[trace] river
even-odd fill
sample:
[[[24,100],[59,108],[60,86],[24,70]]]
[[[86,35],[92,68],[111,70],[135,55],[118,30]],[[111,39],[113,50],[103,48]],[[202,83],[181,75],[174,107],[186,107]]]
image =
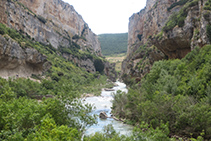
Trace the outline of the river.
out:
[[[118,82],[115,82],[118,86],[113,87],[114,91],[102,91],[100,96],[89,97],[85,98],[84,102],[87,103],[92,104],[95,108],[92,112],[91,114],[95,114],[99,115],[100,113],[104,111],[110,118],[111,114],[111,110],[113,97],[112,94],[113,92],[114,94],[119,90],[126,92],[128,92],[128,91],[125,84],[117,81]],[[113,125],[114,129],[122,135],[130,135],[134,127],[123,123],[119,121],[117,121],[111,118],[104,119],[100,119],[98,115],[97,122],[99,123],[94,125],[86,129],[85,135],[90,135],[95,133],[96,132],[101,132],[104,126],[111,124]]]

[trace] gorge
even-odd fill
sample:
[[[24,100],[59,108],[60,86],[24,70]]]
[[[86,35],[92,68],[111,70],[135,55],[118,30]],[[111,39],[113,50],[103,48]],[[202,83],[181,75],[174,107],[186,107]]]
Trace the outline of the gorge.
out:
[[[209,2],[208,0],[195,0],[191,1],[179,0],[147,0],[146,7],[139,12],[135,14],[130,17],[128,39],[128,46],[127,57],[122,65],[122,73],[123,79],[127,76],[136,79],[136,81],[140,81],[142,77],[146,75],[150,70],[154,62],[160,60],[165,59],[169,59],[182,58],[197,46],[202,47],[205,45],[210,43],[207,27],[211,26],[210,25],[210,10],[206,8]]]
[[[115,63],[109,63],[102,54],[100,43],[96,34],[92,32],[88,25],[72,6],[60,0],[0,0],[0,140],[60,140],[109,141],[166,140],[211,140],[211,44],[211,0],[147,0],[146,7],[139,12],[132,15],[129,20],[128,43],[127,56],[122,63],[120,78],[124,83],[117,82],[117,73],[115,69]],[[104,111],[109,117],[112,115],[118,119],[122,119],[127,125],[110,118],[100,120],[97,116]],[[116,54],[109,47],[109,52]],[[125,135],[126,131],[130,131],[129,135]],[[118,52],[122,50],[116,48]],[[123,35],[115,37],[119,38]],[[126,41],[121,39],[119,41]]]

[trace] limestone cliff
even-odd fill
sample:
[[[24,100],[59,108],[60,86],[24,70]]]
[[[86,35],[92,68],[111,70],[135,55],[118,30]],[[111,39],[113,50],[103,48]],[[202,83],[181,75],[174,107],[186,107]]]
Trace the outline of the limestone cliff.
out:
[[[0,3],[1,12],[0,17],[1,22],[8,25],[9,27],[14,28],[19,31],[21,31],[27,34],[32,38],[36,40],[45,44],[51,44],[54,48],[58,48],[61,46],[65,47],[69,46],[69,41],[72,37],[76,36],[78,37],[77,41],[74,37],[73,41],[79,44],[81,48],[81,50],[85,50],[90,49],[94,53],[101,56],[101,49],[97,37],[89,28],[80,15],[76,12],[72,6],[66,3],[61,0],[30,0],[32,1],[24,0],[19,0],[15,1],[7,0],[2,0]]]
[[[47,62],[47,57],[41,54],[36,50],[32,48],[26,48],[24,49],[19,46],[19,44],[9,37],[6,37],[6,38],[0,35],[0,76],[4,78],[7,78],[8,76],[25,77],[31,76],[31,74],[42,74],[42,72],[44,72],[49,69],[50,65],[51,66],[49,62]]]
[[[146,7],[138,13],[135,14],[130,17],[128,37],[128,49],[127,58],[123,62],[122,67],[123,79],[130,77],[134,78],[139,82],[143,76],[150,71],[150,69],[154,61],[171,58],[182,58],[196,46],[200,46],[201,47],[209,43],[206,27],[211,23],[210,10],[204,7],[210,3],[206,0],[147,0]]]
[[[95,58],[90,56],[102,57],[100,44],[97,37],[91,30],[88,25],[83,19],[75,10],[72,6],[66,3],[61,0],[15,0],[0,0],[0,22],[28,37],[34,41],[37,41],[45,45],[49,45],[56,49],[58,53],[58,55],[62,56],[68,60],[92,73],[96,72],[94,65]],[[104,65],[107,66],[106,61]]]

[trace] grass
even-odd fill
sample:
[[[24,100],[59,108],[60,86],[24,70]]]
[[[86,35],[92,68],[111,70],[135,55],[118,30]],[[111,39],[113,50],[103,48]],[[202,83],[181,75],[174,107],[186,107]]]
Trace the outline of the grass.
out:
[[[123,54],[117,54],[109,56],[106,56],[106,60],[107,60],[112,63],[116,63],[115,71],[116,70],[118,72],[122,71],[121,70],[121,66],[122,62],[125,58],[126,57],[126,53],[121,53]]]

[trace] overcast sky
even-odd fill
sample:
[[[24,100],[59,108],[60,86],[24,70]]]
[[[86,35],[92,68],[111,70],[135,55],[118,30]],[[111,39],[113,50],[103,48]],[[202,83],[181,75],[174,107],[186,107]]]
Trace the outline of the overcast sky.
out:
[[[73,5],[76,11],[82,16],[86,23],[87,23],[94,33],[98,34],[107,33],[123,33],[128,32],[128,26],[129,18],[133,13],[137,13],[138,12],[145,7],[146,3],[146,0],[62,0],[72,5]]]

